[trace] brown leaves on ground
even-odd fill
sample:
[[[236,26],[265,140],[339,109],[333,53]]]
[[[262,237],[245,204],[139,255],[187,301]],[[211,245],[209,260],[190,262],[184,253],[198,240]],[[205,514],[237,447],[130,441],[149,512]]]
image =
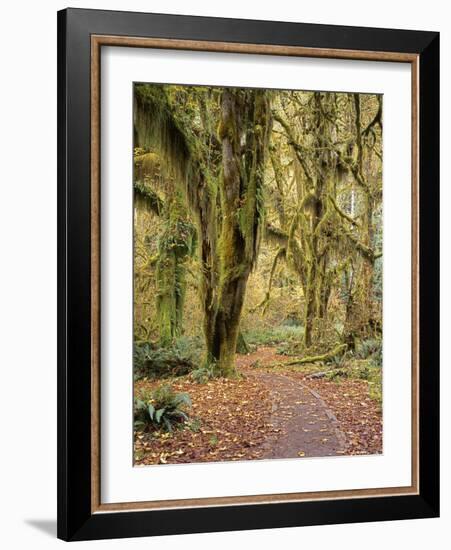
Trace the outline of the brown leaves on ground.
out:
[[[193,406],[190,412],[190,420],[183,430],[175,430],[169,434],[161,432],[137,433],[135,437],[135,465],[142,465],[174,463],[211,462],[230,460],[246,460],[259,458],[262,452],[258,448],[273,431],[273,427],[268,424],[271,411],[270,393],[264,384],[258,381],[244,378],[233,380],[219,378],[204,384],[198,384],[185,377],[171,383],[175,392],[189,392]],[[137,381],[135,385],[136,396],[143,390],[153,390],[160,383],[152,381]]]
[[[337,382],[320,379],[318,380],[302,380],[305,385],[319,393],[327,405],[335,415],[340,425],[340,430],[344,433],[346,440],[346,455],[359,455],[378,454],[382,453],[382,415],[379,405],[368,396],[368,383],[362,380],[344,379]]]
[[[194,382],[187,377],[177,379],[171,383],[175,392],[189,392],[193,405],[190,414],[190,420],[183,430],[175,430],[171,433],[157,432],[137,432],[135,436],[135,465],[165,464],[246,460],[262,458],[266,451],[264,444],[270,440],[275,447],[282,431],[271,424],[271,413],[275,404],[271,400],[271,390],[266,379],[258,373],[276,372],[300,381],[305,386],[317,392],[338,420],[339,428],[345,436],[346,444],[343,454],[350,455],[382,454],[382,415],[378,403],[369,397],[367,381],[345,378],[334,381],[325,378],[307,379],[308,370],[283,365],[289,358],[277,354],[275,348],[263,347],[251,354],[237,357],[237,369],[245,375],[241,378],[232,380],[219,378],[202,385]],[[162,381],[142,381],[135,382],[135,395],[139,395],[142,390],[150,391],[156,388]]]
[[[276,364],[280,364],[275,370],[288,376],[301,380],[303,384],[318,393],[338,420],[340,429],[344,433],[346,440],[345,455],[359,455],[378,454],[382,453],[382,414],[379,403],[369,397],[367,381],[344,378],[333,381],[322,378],[316,380],[305,378],[310,372],[314,372],[319,367],[296,368],[284,367],[283,363],[291,359],[277,353],[274,347],[262,347],[256,353],[245,356],[238,356],[237,363],[243,367],[272,367]]]

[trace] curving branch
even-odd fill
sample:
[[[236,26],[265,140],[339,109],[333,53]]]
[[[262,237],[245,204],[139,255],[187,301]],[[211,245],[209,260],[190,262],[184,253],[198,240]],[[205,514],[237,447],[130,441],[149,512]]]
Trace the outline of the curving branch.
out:
[[[339,215],[350,223],[356,227],[360,227],[360,224],[353,218],[344,212],[337,204],[334,198],[330,195],[329,194],[329,199],[334,208]]]
[[[136,181],[134,185],[134,195],[137,203],[142,206],[148,211],[153,213],[159,216],[162,214],[164,207],[164,202],[155,191],[146,186],[140,181]]]
[[[342,235],[344,235],[355,248],[363,258],[364,258],[372,264],[374,264],[375,260],[379,258],[383,255],[382,251],[375,252],[374,250],[363,243],[350,233],[343,227],[343,231]]]
[[[305,158],[305,149],[299,145],[294,136],[290,127],[284,119],[277,114],[278,113],[273,112],[273,119],[279,123],[283,128],[286,134],[285,138],[286,137],[290,146],[292,147],[301,166],[311,187],[314,187],[314,180],[307,165]]]
[[[288,242],[288,234],[281,229],[276,227],[269,223],[268,222],[265,229],[265,233],[267,240],[275,244],[286,247]]]
[[[249,313],[254,313],[257,309],[262,308],[262,313],[265,313],[270,300],[271,291],[275,272],[279,261],[282,259],[286,259],[286,249],[283,247],[279,248],[274,257],[273,262],[271,267],[267,290],[263,299],[258,305],[253,308],[249,309]]]
[[[379,126],[382,131],[383,126],[382,117],[382,96],[378,95],[377,97],[378,105],[378,109],[374,117],[373,118],[362,132],[362,135],[367,136],[372,128],[377,125],[379,125]]]

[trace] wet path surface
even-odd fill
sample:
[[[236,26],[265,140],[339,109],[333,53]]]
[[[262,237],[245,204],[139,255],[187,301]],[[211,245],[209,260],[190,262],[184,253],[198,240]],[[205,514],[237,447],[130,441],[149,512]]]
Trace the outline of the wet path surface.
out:
[[[268,439],[262,446],[263,452],[262,458],[285,458],[335,456],[343,453],[345,446],[345,438],[339,429],[337,420],[318,394],[304,386],[298,381],[281,374],[261,372],[246,372],[246,377],[255,377],[261,381],[271,390],[273,406],[270,423],[274,428],[275,434]]]

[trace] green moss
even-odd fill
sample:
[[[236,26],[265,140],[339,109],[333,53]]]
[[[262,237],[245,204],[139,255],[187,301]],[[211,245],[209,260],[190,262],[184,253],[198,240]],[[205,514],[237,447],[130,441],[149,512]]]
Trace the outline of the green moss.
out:
[[[177,337],[181,335],[183,323],[183,313],[186,291],[186,274],[187,268],[186,263],[189,257],[193,255],[196,242],[196,233],[191,223],[184,218],[185,210],[179,197],[176,193],[166,204],[166,216],[165,229],[159,240],[158,247],[158,258],[156,264],[156,286],[157,294],[156,298],[157,314],[161,344],[166,347]]]

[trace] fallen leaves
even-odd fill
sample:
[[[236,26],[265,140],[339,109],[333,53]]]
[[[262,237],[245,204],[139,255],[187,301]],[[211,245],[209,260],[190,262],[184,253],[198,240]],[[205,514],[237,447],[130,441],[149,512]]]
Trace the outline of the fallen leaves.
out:
[[[270,391],[263,383],[245,378],[236,380],[216,379],[202,385],[184,377],[175,380],[172,384],[175,391],[189,393],[193,404],[191,411],[190,420],[183,431],[177,430],[169,434],[161,432],[145,433],[137,433],[135,439],[135,465],[165,464],[254,459],[259,458],[263,452],[259,448],[269,435],[279,431],[268,423],[271,413]],[[154,389],[158,382],[141,380],[135,383],[135,393]]]
[[[188,392],[192,400],[190,419],[183,431],[142,433],[135,433],[135,465],[166,464],[247,460],[263,458],[268,442],[276,448],[281,438],[287,436],[286,429],[293,416],[293,410],[303,406],[308,407],[310,400],[304,396],[277,392],[260,373],[265,373],[265,366],[279,359],[277,372],[300,382],[318,394],[337,418],[340,430],[345,434],[346,448],[335,453],[342,455],[356,455],[377,454],[382,452],[382,416],[379,406],[369,395],[367,381],[345,378],[337,382],[323,378],[311,379],[306,378],[307,371],[301,372],[289,367],[284,367],[274,348],[261,348],[253,354],[237,357],[238,369],[248,375],[243,378],[233,380],[215,379],[201,386],[186,377],[175,379],[173,385],[175,392]],[[316,410],[309,410],[309,415],[297,428],[308,439],[315,431],[319,445],[325,449],[330,445],[330,425],[326,422],[327,418],[320,419]],[[135,392],[154,389],[159,382],[142,380],[135,383]],[[297,457],[313,456],[310,450],[298,450]],[[257,353],[259,366],[249,370]],[[274,425],[274,413],[279,423]]]
[[[277,371],[300,381],[306,386],[318,393],[337,418],[340,430],[344,433],[346,440],[346,449],[338,454],[351,455],[359,455],[378,454],[382,453],[382,414],[379,404],[370,397],[371,393],[369,391],[371,384],[364,380],[348,379],[344,378],[338,382],[328,380],[324,378],[314,379],[307,378],[310,368],[301,371],[283,365],[287,358],[277,354],[274,348],[267,347],[258,349],[259,357],[259,365],[262,369],[266,366],[272,370],[273,364],[278,363]],[[241,356],[239,360],[243,366],[248,366],[255,358],[255,353],[247,356]],[[301,405],[305,402],[296,399],[295,404]],[[306,423],[313,427],[316,422],[310,421]],[[325,427],[318,431],[327,432],[329,428]],[[302,431],[306,433],[312,431],[304,427]],[[313,366],[313,370],[318,367]]]
[[[368,383],[362,380],[344,379],[338,383],[322,379],[302,379],[303,383],[320,394],[322,398],[335,415],[339,423],[339,427],[346,437],[346,447],[344,455],[365,455],[382,453],[382,414],[378,404],[368,396]]]

